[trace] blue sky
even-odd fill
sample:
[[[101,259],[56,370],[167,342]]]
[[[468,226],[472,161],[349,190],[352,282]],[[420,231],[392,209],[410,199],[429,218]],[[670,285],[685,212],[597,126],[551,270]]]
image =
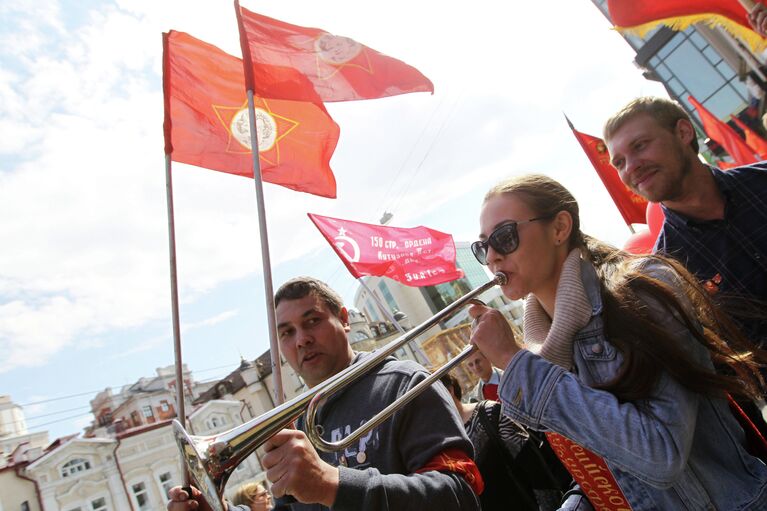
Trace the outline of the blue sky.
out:
[[[51,438],[77,432],[90,421],[86,407],[96,391],[129,383],[172,363],[166,204],[162,146],[161,31],[182,30],[239,56],[236,24],[230,1],[131,0],[87,2],[4,0],[0,6],[0,214],[0,394],[10,394],[17,404],[45,402],[25,407],[30,429],[49,429]],[[364,2],[271,2],[242,0],[243,6],[266,15],[346,36],[416,66],[435,83],[435,94],[414,94],[372,101],[328,105],[328,110],[341,127],[341,138],[331,164],[339,184],[337,200],[323,199],[265,184],[266,203],[275,286],[295,275],[310,274],[326,280],[350,302],[357,286],[305,215],[309,212],[374,223],[386,209],[394,212],[393,226],[424,225],[453,234],[456,240],[473,240],[481,197],[490,184],[515,173],[544,172],[564,182],[581,202],[583,230],[620,245],[629,233],[563,119],[564,111],[581,131],[598,135],[604,118],[637,94],[664,94],[660,85],[644,80],[632,63],[633,52],[589,1],[556,0],[545,4],[492,1],[475,4],[395,0],[372,9]],[[240,355],[253,359],[268,347],[254,192],[250,180],[177,164],[173,171],[184,359],[199,380],[222,376],[237,365]],[[86,396],[50,401],[82,392]],[[34,426],[80,414],[39,428]]]

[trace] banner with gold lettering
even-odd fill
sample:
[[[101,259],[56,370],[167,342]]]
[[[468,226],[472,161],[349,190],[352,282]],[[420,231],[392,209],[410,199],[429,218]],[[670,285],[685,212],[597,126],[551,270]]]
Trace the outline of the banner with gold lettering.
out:
[[[589,501],[594,509],[602,511],[632,511],[629,502],[603,458],[560,434],[547,431],[546,436],[550,445]]]
[[[416,287],[434,285],[454,280],[464,276],[463,271],[456,267],[456,250],[452,235],[421,226],[410,228],[401,228],[369,224],[308,213],[310,218],[354,277],[371,276],[388,277],[406,285]]]

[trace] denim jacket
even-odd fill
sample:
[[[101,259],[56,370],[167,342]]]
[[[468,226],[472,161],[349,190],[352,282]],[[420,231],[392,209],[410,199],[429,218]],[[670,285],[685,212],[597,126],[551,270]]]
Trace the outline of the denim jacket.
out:
[[[504,373],[499,392],[505,415],[535,430],[558,432],[603,457],[634,510],[767,510],[767,466],[746,452],[744,432],[730,411],[726,400],[697,394],[686,389],[666,373],[661,376],[652,397],[637,402],[621,402],[609,392],[591,387],[609,381],[620,371],[622,355],[609,341],[604,331],[599,279],[592,264],[582,261],[582,279],[592,307],[592,320],[573,338],[574,366],[570,372],[524,349],[513,357]],[[707,350],[695,340],[679,319],[648,298],[647,304],[653,316],[679,340],[698,362],[713,369]],[[652,262],[644,271],[678,289],[672,269]]]

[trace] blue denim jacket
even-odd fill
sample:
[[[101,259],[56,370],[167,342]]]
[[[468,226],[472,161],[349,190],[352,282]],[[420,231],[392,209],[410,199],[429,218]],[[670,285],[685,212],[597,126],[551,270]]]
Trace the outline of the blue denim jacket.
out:
[[[574,367],[570,372],[526,350],[515,355],[505,370],[499,393],[505,413],[514,420],[536,430],[557,432],[604,457],[634,511],[647,510],[767,510],[767,466],[744,451],[744,433],[729,409],[726,400],[692,393],[664,372],[652,397],[638,402],[620,402],[613,394],[591,387],[610,380],[617,374],[623,357],[604,335],[599,279],[591,263],[582,262],[582,279],[593,308],[591,321],[574,337]],[[679,320],[648,299],[650,309],[657,312],[658,321],[678,338],[699,362],[713,368],[706,349],[697,342]],[[647,267],[648,273],[674,286],[674,277],[669,268],[656,264]]]

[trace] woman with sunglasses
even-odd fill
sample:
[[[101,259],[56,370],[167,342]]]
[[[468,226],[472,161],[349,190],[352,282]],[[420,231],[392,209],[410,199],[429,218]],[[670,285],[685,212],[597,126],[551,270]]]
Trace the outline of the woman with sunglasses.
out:
[[[534,430],[543,431],[591,504],[598,509],[667,510],[767,510],[767,466],[747,452],[744,432],[728,407],[728,394],[758,397],[762,384],[756,367],[766,360],[764,352],[755,349],[715,307],[691,275],[677,263],[659,256],[637,257],[621,252],[581,233],[577,201],[561,184],[543,175],[529,175],[504,181],[491,189],[485,197],[480,216],[481,240],[471,246],[478,261],[509,277],[502,290],[511,300],[526,297],[523,349],[518,346],[506,321],[499,312],[476,304],[469,311],[474,320],[472,340],[494,365],[506,369],[499,390],[505,415]],[[562,509],[578,509],[575,495]]]

